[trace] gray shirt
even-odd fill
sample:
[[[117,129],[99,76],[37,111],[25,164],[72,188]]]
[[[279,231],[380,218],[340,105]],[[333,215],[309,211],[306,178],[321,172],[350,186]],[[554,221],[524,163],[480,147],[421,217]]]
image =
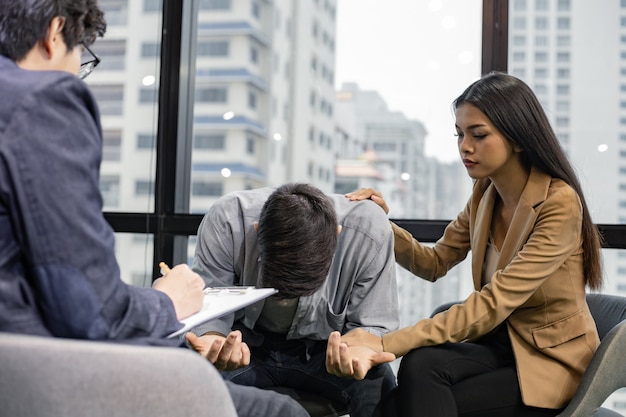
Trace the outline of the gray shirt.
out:
[[[393,235],[389,222],[383,210],[371,201],[353,202],[341,195],[330,195],[336,208],[338,221],[342,228],[338,241],[338,246],[326,282],[315,294],[300,298],[287,338],[298,339],[326,340],[332,331],[346,332],[354,328],[361,327],[377,335],[381,335],[397,328],[399,323]],[[198,230],[198,240],[192,269],[201,275],[208,286],[259,285],[259,253],[254,223],[258,221],[263,204],[274,189],[265,188],[231,193],[219,199],[205,216]],[[212,331],[228,334],[236,323],[252,330],[262,311],[264,300],[235,313],[201,325],[193,330],[197,335]]]

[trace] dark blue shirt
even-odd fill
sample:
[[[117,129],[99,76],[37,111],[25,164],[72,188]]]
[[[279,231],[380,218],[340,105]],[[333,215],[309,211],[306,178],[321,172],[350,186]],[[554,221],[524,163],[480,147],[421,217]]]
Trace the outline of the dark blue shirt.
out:
[[[99,114],[95,100],[85,84],[72,74],[58,71],[28,71],[20,68],[12,61],[0,55],[0,331],[82,339],[130,341],[160,339],[179,328],[172,302],[164,293],[148,288],[133,287],[122,282],[114,251],[114,233],[102,215],[102,200],[99,189],[99,174],[102,150],[102,138]]]

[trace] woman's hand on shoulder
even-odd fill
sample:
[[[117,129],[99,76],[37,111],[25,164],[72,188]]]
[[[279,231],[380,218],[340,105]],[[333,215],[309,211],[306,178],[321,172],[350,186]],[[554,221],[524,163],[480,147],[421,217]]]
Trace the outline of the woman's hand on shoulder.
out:
[[[389,213],[389,209],[382,195],[382,193],[371,188],[361,188],[361,189],[345,194],[345,197],[353,201],[359,201],[369,199],[373,201],[382,208],[387,215]]]

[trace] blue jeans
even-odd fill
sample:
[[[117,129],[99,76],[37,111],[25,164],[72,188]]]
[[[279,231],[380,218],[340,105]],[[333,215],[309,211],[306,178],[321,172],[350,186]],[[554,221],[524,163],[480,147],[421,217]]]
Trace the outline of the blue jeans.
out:
[[[342,378],[330,374],[326,371],[325,362],[327,341],[286,340],[281,336],[265,336],[262,346],[250,346],[251,354],[251,364],[236,371],[222,372],[224,379],[238,384],[266,388],[281,386],[312,392],[347,405],[351,417],[371,417],[379,400],[396,386],[396,380],[390,366],[386,364],[372,368],[364,380],[358,381],[348,378]]]

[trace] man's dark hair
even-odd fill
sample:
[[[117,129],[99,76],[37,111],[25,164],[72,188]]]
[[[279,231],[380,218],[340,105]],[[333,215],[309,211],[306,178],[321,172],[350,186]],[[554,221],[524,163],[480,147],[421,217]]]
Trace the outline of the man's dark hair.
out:
[[[260,256],[261,279],[264,286],[278,289],[277,298],[292,298],[314,294],[325,282],[336,249],[338,236],[336,212],[332,201],[320,190],[308,184],[290,183],[280,187],[271,194],[263,206],[258,224],[258,237]]]
[[[62,29],[63,40],[69,51],[73,50],[79,44],[91,45],[97,37],[102,37],[106,30],[106,25],[103,13],[99,8],[96,0],[0,0],[0,54],[16,61],[21,61],[35,45],[46,37],[51,21],[56,17],[64,17],[64,25]]]

